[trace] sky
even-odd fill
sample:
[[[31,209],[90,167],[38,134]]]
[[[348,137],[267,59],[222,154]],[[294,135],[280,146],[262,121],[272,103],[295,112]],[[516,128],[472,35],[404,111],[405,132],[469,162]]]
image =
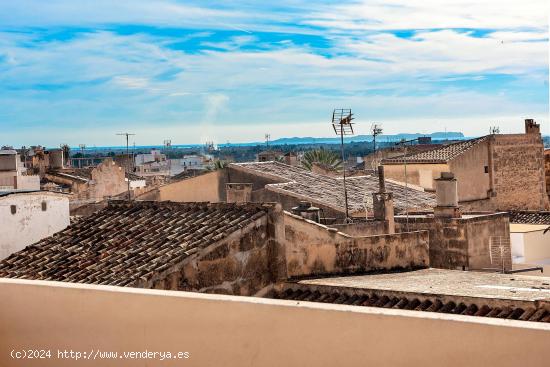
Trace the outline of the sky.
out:
[[[54,147],[62,143],[93,146],[123,145],[122,132],[131,132],[136,145],[161,145],[166,138],[177,144],[262,141],[266,132],[273,138],[300,136],[332,137],[330,122],[333,108],[350,108],[355,112],[356,134],[367,134],[373,123],[381,124],[385,134],[405,132],[463,131],[468,137],[488,134],[490,126],[499,126],[502,133],[522,132],[524,118],[533,118],[540,122],[544,134],[550,134],[548,81],[549,71],[548,25],[549,7],[548,0],[391,0],[317,1],[281,0],[276,1],[76,0],[0,0],[0,145],[42,145]]]

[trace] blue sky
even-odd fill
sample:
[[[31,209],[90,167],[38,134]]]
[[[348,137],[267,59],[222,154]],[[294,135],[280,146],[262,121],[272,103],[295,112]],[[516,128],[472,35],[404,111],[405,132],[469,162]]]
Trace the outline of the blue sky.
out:
[[[473,136],[487,133],[490,126],[499,125],[502,132],[522,132],[524,118],[532,117],[543,124],[543,133],[550,133],[548,121],[548,5],[546,0],[482,0],[402,0],[316,1],[281,0],[276,2],[240,1],[101,0],[89,1],[66,0],[0,0],[0,144],[57,146],[61,143],[99,145],[123,143],[116,132],[133,131],[137,145],[160,144],[168,137],[176,144],[197,143],[212,139],[217,143],[261,140],[267,131],[274,138],[289,136],[332,136],[329,120],[333,108],[350,107],[356,112],[357,134],[367,133],[373,121],[382,125],[385,133],[409,132],[460,131]]]

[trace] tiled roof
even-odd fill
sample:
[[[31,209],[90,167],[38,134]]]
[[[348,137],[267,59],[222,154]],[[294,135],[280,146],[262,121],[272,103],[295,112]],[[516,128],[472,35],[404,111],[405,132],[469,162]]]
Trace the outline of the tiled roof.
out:
[[[303,168],[289,165],[282,163],[270,161],[269,162],[233,163],[229,167],[243,170],[269,178],[277,183],[265,185],[268,190],[282,193],[315,203],[328,206],[343,211],[345,204],[342,179],[313,173]],[[407,207],[411,210],[431,210],[436,205],[435,194],[409,187],[407,193],[404,186],[391,181],[386,181],[386,191],[393,192],[395,211],[402,212]],[[364,212],[364,204],[372,209],[372,193],[378,192],[378,176],[357,176],[346,178],[350,212]]]
[[[0,262],[0,277],[62,281],[126,286],[149,280],[152,276],[180,263],[184,259],[198,250],[214,243],[266,214],[266,206],[248,204],[244,205],[232,204],[151,202],[111,202],[106,208],[97,213],[78,221],[64,230],[14,254]]]
[[[510,223],[521,224],[549,225],[550,225],[550,211],[509,211],[510,219]]]
[[[416,297],[407,295],[387,295],[382,291],[361,292],[357,291],[345,291],[336,289],[313,287],[301,285],[288,285],[281,291],[271,293],[271,298],[280,299],[340,304],[360,306],[377,307],[421,311],[488,317],[529,321],[550,322],[550,311],[543,307],[536,308],[536,304],[531,307],[508,305],[490,305],[480,300],[477,304],[466,301],[450,300],[446,297],[431,296],[420,299]]]
[[[446,163],[464,153],[477,144],[486,140],[488,136],[478,138],[440,146],[434,149],[410,154],[403,156],[385,159],[381,162],[384,164],[400,164],[405,162],[410,163]]]

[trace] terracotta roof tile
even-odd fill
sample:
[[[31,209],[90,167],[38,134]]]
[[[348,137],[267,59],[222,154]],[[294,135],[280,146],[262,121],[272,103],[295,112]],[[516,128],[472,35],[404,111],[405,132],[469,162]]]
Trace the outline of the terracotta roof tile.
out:
[[[510,219],[510,223],[521,224],[549,225],[550,225],[550,211],[509,211]]]
[[[464,153],[474,146],[486,140],[488,136],[478,138],[440,146],[434,149],[410,154],[403,156],[385,159],[381,162],[384,164],[400,164],[405,162],[410,163],[446,163]]]
[[[302,285],[292,284],[286,286],[280,291],[275,291],[269,295],[271,298],[300,301],[329,303],[373,307],[444,313],[509,319],[527,321],[550,322],[550,311],[544,307],[539,308],[515,306],[490,306],[482,302],[476,303],[466,303],[458,301],[447,300],[443,297],[431,296],[421,301],[412,295],[387,296],[380,292],[369,291],[361,294],[335,289],[318,289]]]
[[[244,226],[265,215],[267,209],[259,205],[153,202],[111,202],[106,208],[95,214],[78,221],[64,230],[24,249],[12,255],[0,262],[0,277],[4,277],[117,285],[132,285],[141,279],[148,280],[152,275],[178,263],[200,248],[204,248]]]
[[[343,180],[339,178],[313,173],[303,168],[289,165],[282,163],[270,161],[269,162],[234,163],[229,166],[269,178],[278,183],[265,185],[268,190],[287,194],[305,200],[335,208],[344,211]],[[386,191],[393,192],[395,212],[403,212],[407,206],[411,210],[432,210],[436,203],[434,194],[410,187],[406,193],[405,186],[386,180]],[[363,212],[365,204],[372,209],[372,194],[378,191],[378,177],[368,175],[350,177],[346,179],[347,185],[349,207],[351,212]]]

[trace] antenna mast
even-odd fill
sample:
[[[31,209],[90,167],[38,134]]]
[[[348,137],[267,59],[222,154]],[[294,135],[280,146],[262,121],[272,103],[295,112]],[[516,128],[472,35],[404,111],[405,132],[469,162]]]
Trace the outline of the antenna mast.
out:
[[[352,120],[354,119],[351,109],[334,109],[332,119],[332,125],[336,135],[341,137],[341,150],[343,169],[343,185],[344,189],[345,209],[345,222],[347,223],[351,222],[349,215],[347,190],[346,183],[346,166],[345,162],[344,141],[344,135],[354,135]]]
[[[129,202],[131,199],[130,182],[129,171],[130,165],[129,158],[130,160],[129,153],[129,136],[133,136],[136,134],[126,132],[124,133],[118,133],[115,135],[124,136],[126,137],[126,170],[127,190],[127,197]]]

